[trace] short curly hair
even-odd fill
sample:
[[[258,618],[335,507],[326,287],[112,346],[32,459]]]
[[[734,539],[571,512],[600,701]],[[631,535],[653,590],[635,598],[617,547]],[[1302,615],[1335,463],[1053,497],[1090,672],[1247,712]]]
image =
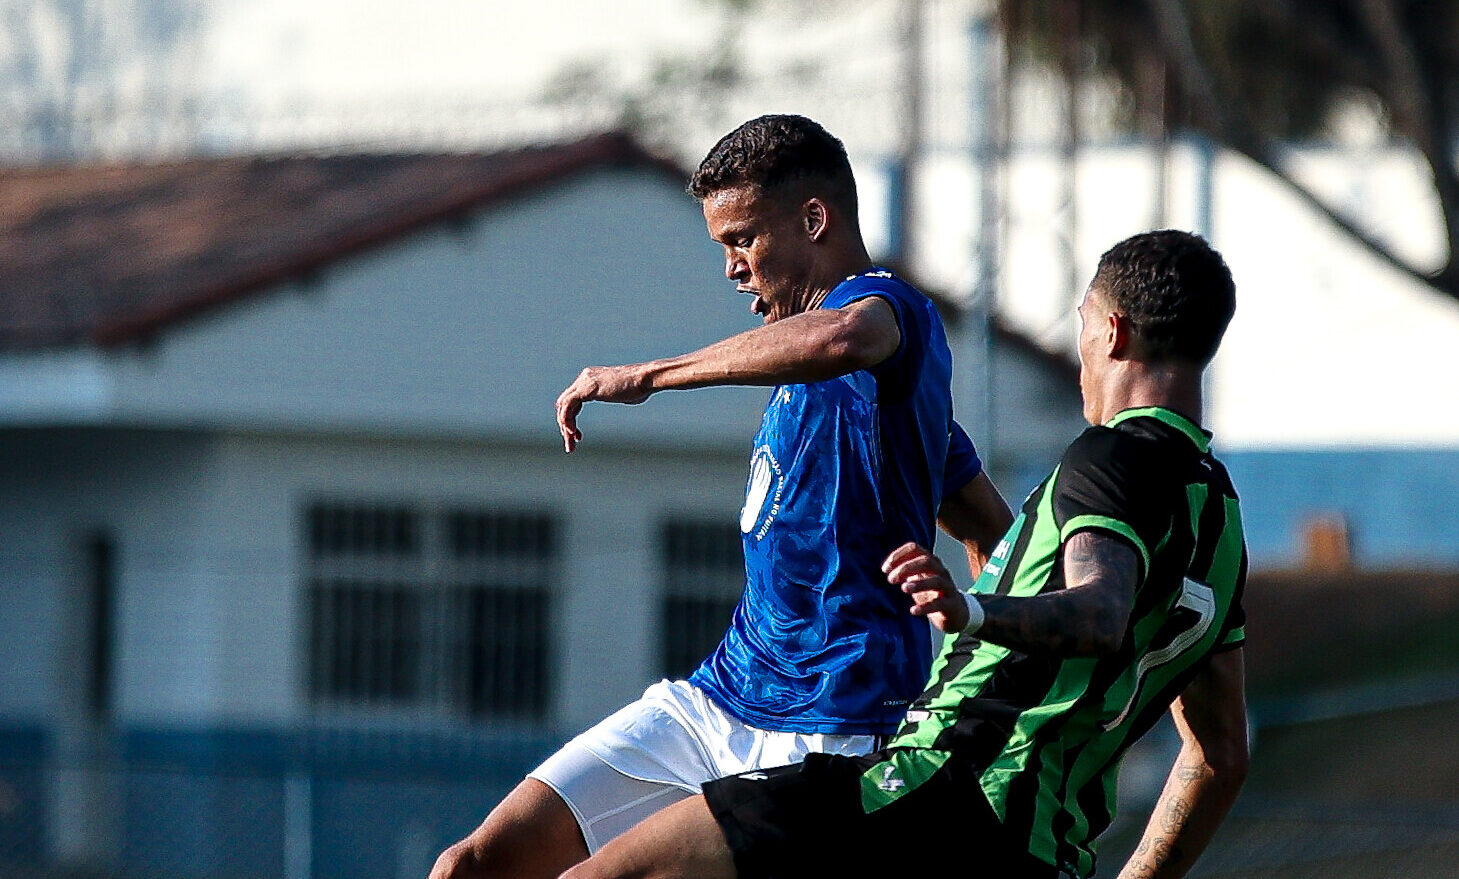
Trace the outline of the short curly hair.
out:
[[[787,186],[801,184],[854,217],[857,210],[857,192],[850,163],[843,143],[813,120],[797,115],[764,115],[746,122],[722,138],[708,153],[691,179],[688,189],[690,194],[701,201],[722,190],[744,186],[753,188],[766,195],[774,195]]]
[[[1129,320],[1143,356],[1153,362],[1179,360],[1205,365],[1212,359],[1235,310],[1235,285],[1225,260],[1201,236],[1179,230],[1162,230],[1138,234],[1120,242],[1103,254],[1090,287],[1105,296],[1107,304]]]

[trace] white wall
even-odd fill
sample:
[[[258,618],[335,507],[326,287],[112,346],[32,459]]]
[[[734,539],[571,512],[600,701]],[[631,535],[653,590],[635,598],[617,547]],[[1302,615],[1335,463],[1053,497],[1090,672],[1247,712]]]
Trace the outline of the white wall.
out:
[[[1154,153],[1141,143],[1081,149],[1077,162],[1077,237],[1067,244],[1059,155],[1053,149],[1024,149],[1015,154],[1005,173],[1008,199],[999,277],[998,314],[1014,327],[1052,350],[1073,351],[1078,332],[1074,308],[1105,249],[1129,235],[1160,226],[1203,232],[1224,255],[1238,284],[1238,311],[1210,373],[1207,420],[1224,448],[1405,446],[1452,447],[1459,445],[1459,410],[1435,400],[1432,387],[1459,368],[1459,304],[1359,249],[1263,168],[1226,151],[1204,152],[1197,143],[1180,142],[1171,150],[1162,204]],[[1333,204],[1353,215],[1418,265],[1436,267],[1443,258],[1433,194],[1418,159],[1403,150],[1383,149],[1357,155],[1313,148],[1292,153],[1293,167]],[[926,226],[929,277],[953,290],[970,265],[962,198],[923,200],[932,215]],[[944,169],[949,191],[966,191],[966,174]]]
[[[1010,505],[1016,509],[1026,493],[1047,476],[1074,438],[1088,425],[1083,418],[1077,379],[1072,375],[1057,371],[1007,346],[996,347],[992,413],[996,421],[990,453],[991,470]]]
[[[88,649],[90,632],[74,623],[86,615],[78,542],[89,531],[105,528],[117,541],[115,702],[119,715],[132,709],[140,681],[175,708],[210,704],[209,644],[196,636],[212,631],[215,621],[209,592],[187,588],[196,575],[193,547],[207,469],[208,443],[195,437],[106,431],[37,430],[0,433],[5,452],[0,458],[0,508],[5,511],[0,539],[7,574],[0,582],[0,713],[31,719],[78,719],[84,712],[84,671],[75,658]]]
[[[353,722],[345,714],[314,714],[304,697],[303,510],[319,498],[542,509],[561,516],[565,537],[564,582],[545,585],[558,597],[555,721],[580,728],[635,696],[657,673],[658,529],[661,519],[678,514],[733,522],[742,496],[745,464],[741,456],[618,450],[589,446],[570,457],[553,448],[355,438],[308,439],[244,434],[201,437],[137,432],[7,432],[0,506],[7,511],[0,544],[10,574],[0,578],[0,715],[47,722],[78,712],[72,652],[80,649],[64,632],[78,593],[67,581],[69,541],[83,529],[105,525],[114,534],[119,555],[115,721],[123,725],[244,723]],[[414,712],[398,720],[412,724],[451,721]]]
[[[1459,366],[1459,304],[1351,246],[1336,230],[1301,206],[1290,192],[1274,184],[1266,173],[1240,158],[1223,155],[1217,166],[1215,242],[1224,252],[1238,282],[1238,311],[1212,371],[1211,424],[1227,444],[1247,448],[1273,447],[1459,446],[1459,408],[1447,404],[1442,392]],[[1409,175],[1410,212],[1421,217],[1432,209]],[[1415,256],[1432,251],[1418,236],[1403,247]],[[1376,226],[1393,225],[1392,217],[1375,211]],[[1416,231],[1427,227],[1426,222],[1403,224]],[[1390,236],[1401,241],[1405,233],[1393,231]]]
[[[653,631],[659,593],[657,530],[660,517],[683,510],[732,523],[743,491],[745,462],[737,455],[707,456],[622,452],[587,446],[569,458],[556,449],[455,442],[421,443],[366,438],[319,440],[237,435],[221,442],[218,526],[232,532],[235,545],[268,564],[261,568],[243,564],[231,567],[216,590],[231,625],[219,635],[222,714],[296,722],[312,713],[303,697],[302,510],[318,498],[539,508],[559,515],[565,527],[565,582],[545,585],[558,596],[557,720],[569,727],[583,726],[636,695],[656,672],[658,637]],[[350,722],[349,716],[324,712],[315,718],[327,722]],[[433,722],[416,711],[409,722]]]

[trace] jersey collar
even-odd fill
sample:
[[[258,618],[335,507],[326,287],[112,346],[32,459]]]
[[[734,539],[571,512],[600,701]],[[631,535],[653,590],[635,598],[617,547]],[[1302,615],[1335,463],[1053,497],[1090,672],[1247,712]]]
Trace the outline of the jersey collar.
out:
[[[1149,417],[1160,421],[1182,432],[1195,444],[1202,453],[1210,452],[1211,434],[1198,426],[1185,417],[1169,409],[1161,407],[1142,407],[1123,410],[1110,419],[1104,426],[1112,428],[1129,419],[1140,417]]]

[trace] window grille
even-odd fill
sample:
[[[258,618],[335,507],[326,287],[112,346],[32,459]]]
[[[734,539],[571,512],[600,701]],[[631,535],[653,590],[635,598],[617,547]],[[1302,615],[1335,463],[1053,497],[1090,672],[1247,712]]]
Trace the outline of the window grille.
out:
[[[457,510],[446,515],[452,565],[451,577],[460,624],[453,628],[457,666],[463,676],[464,697],[471,713],[543,716],[548,705],[550,628],[548,590],[555,581],[558,546],[556,523],[548,515]]]
[[[117,552],[114,538],[109,532],[102,530],[86,535],[82,546],[86,595],[86,609],[89,616],[89,637],[87,643],[87,671],[84,683],[88,706],[94,719],[103,722],[110,718],[113,704],[113,675],[115,664],[115,634],[117,595]]]
[[[661,666],[664,676],[680,679],[689,674],[718,644],[727,629],[744,585],[744,568],[740,533],[733,522],[669,521],[661,526],[660,542],[665,588],[661,603]]]
[[[420,552],[420,516],[414,511],[403,507],[331,505],[314,505],[308,515],[311,552],[316,556],[339,556],[414,557]]]
[[[559,569],[557,523],[552,516],[534,512],[419,508],[397,505],[311,504],[305,517],[308,541],[309,693],[316,704],[433,709],[444,714],[541,719],[551,705],[549,598]]]

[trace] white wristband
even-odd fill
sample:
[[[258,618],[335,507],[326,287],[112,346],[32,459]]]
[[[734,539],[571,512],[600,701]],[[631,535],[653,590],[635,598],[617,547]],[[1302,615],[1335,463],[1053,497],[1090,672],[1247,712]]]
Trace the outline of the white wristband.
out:
[[[966,597],[968,605],[969,617],[968,623],[964,628],[962,634],[975,634],[983,625],[986,618],[986,613],[976,593],[967,593]]]

